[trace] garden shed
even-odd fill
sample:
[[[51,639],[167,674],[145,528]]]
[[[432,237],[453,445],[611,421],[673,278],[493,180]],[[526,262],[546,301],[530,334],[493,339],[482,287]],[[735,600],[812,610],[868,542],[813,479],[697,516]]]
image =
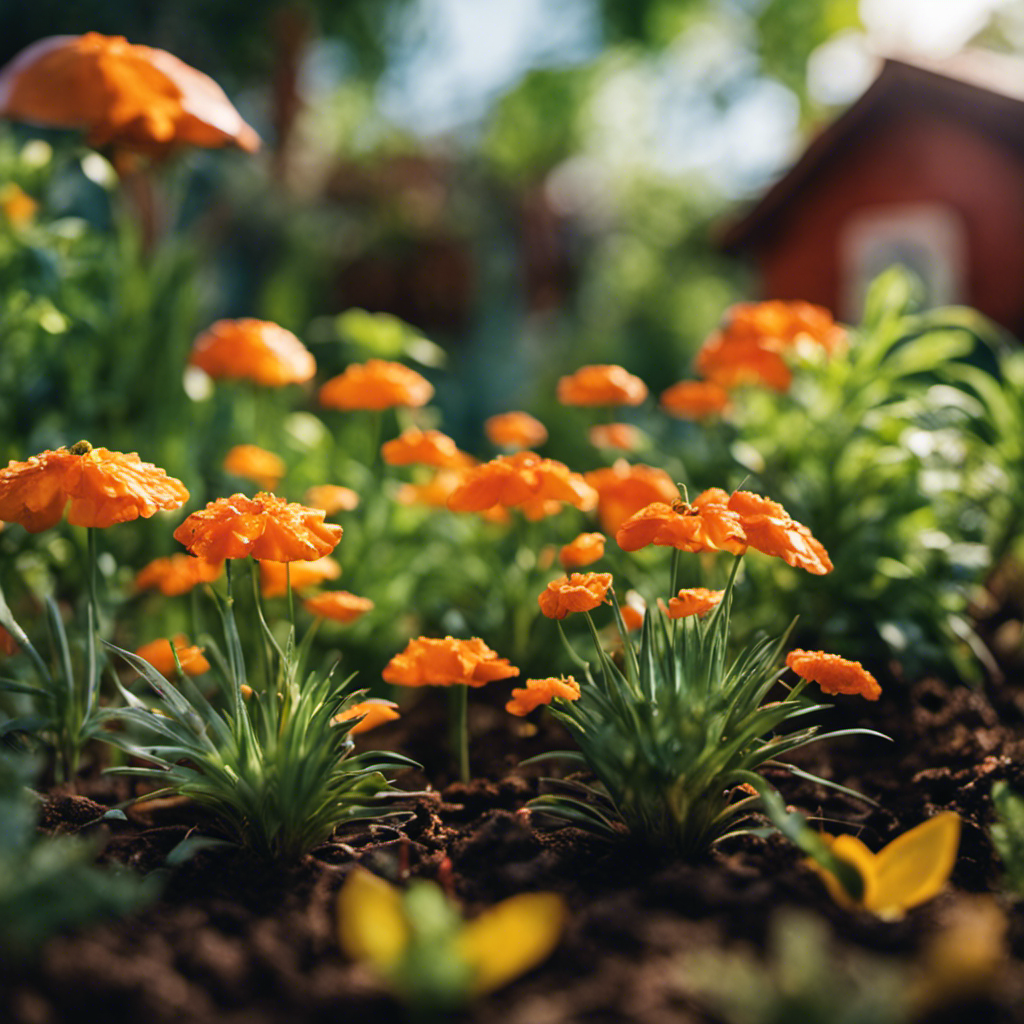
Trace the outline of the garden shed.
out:
[[[724,247],[753,261],[760,291],[765,298],[804,299],[828,307],[844,320],[858,320],[867,283],[888,264],[904,263],[924,281],[927,304],[968,303],[1018,335],[1024,327],[1024,63],[1016,58],[974,49],[937,63],[886,58],[874,82],[848,109],[815,137],[796,162],[742,218],[731,223],[724,233]]]

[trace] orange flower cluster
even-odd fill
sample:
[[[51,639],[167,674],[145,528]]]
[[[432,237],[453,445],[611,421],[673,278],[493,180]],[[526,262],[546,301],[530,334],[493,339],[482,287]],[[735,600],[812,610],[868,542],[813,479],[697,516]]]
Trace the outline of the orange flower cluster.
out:
[[[617,449],[624,451],[637,451],[642,447],[646,439],[644,433],[637,427],[631,424],[623,423],[597,424],[589,428],[588,438],[595,447]]]
[[[800,677],[818,684],[824,693],[835,695],[844,694],[861,696],[870,701],[878,700],[882,691],[875,677],[858,662],[845,659],[840,656],[819,651],[793,650],[787,655],[786,664]]]
[[[141,646],[134,653],[151,664],[157,671],[166,676],[176,674],[177,670],[174,658],[176,652],[182,671],[187,675],[194,676],[208,672],[211,666],[198,646],[190,646],[185,634],[176,634],[173,640],[157,639]]]
[[[845,341],[846,333],[825,309],[806,302],[773,300],[768,302],[740,304],[729,310],[724,328],[710,336],[700,350],[695,363],[698,374],[723,388],[731,388],[744,384],[760,384],[780,392],[788,391],[793,376],[782,354],[795,346],[808,343],[821,346],[829,354]]]
[[[830,354],[844,344],[847,337],[846,329],[836,323],[828,309],[803,301],[770,300],[757,303],[743,303],[733,306],[729,311],[727,330],[734,336],[744,335],[758,339],[762,347],[779,351],[794,347],[804,341],[820,346]]]
[[[328,380],[320,389],[319,400],[324,407],[348,411],[359,410],[379,411],[397,406],[421,407],[429,402],[435,392],[433,386],[417,372],[402,364],[378,359],[371,359],[363,364],[351,364],[343,373]]]
[[[475,463],[473,458],[458,449],[453,439],[438,430],[421,430],[414,427],[406,430],[398,437],[383,444],[381,450],[382,458],[388,465],[399,466],[422,464],[444,469],[460,469]]]
[[[322,510],[328,515],[332,515],[340,511],[351,511],[358,507],[360,499],[358,493],[349,488],[330,484],[310,487],[304,495],[304,501],[307,506]]]
[[[71,447],[45,451],[23,462],[11,461],[6,469],[0,470],[0,521],[18,523],[34,534],[51,527],[59,521],[68,503],[68,522],[73,525],[104,528],[119,523],[153,516],[158,510],[178,508],[188,500],[189,493],[182,483],[151,463],[142,462],[137,454],[113,452],[103,448],[95,448],[83,441]]]
[[[730,495],[717,487],[700,494],[691,505],[677,500],[673,505],[653,503],[629,518],[618,530],[616,538],[623,550],[634,551],[651,544],[671,546],[690,553],[724,550],[739,556],[751,547],[816,575],[824,575],[833,568],[827,552],[806,526],[793,520],[779,503],[741,490]]]
[[[193,513],[176,530],[173,536],[193,554],[211,561],[250,556],[277,562],[311,561],[330,553],[340,540],[343,532],[340,526],[324,523],[324,511],[289,502],[270,494],[260,491],[252,499],[240,493],[211,502],[203,509]]]
[[[88,144],[95,147],[107,146],[160,157],[182,145],[212,148],[233,145],[251,153],[258,149],[261,141],[212,79],[163,50],[128,43],[123,37],[107,37],[93,32],[80,36],[51,36],[28,46],[0,71],[0,116],[48,126],[86,130]]]
[[[722,602],[724,591],[698,587],[679,590],[677,597],[672,597],[669,601],[667,612],[669,618],[678,619],[695,615],[702,617]]]
[[[557,398],[560,403],[571,406],[604,406],[639,405],[647,397],[648,389],[642,380],[618,365],[598,365],[583,366],[574,373],[559,379],[557,387]]]
[[[561,548],[559,558],[562,566],[568,569],[581,567],[591,564],[604,556],[606,537],[600,533],[581,533],[572,541]]]
[[[286,463],[276,454],[253,444],[241,444],[231,448],[224,459],[223,468],[231,474],[254,482],[264,490],[270,491],[274,490],[287,470]]]
[[[684,380],[672,386],[662,393],[660,403],[665,411],[677,417],[694,420],[702,420],[725,410],[729,402],[729,395],[725,388],[711,381]]]
[[[396,493],[396,500],[405,505],[419,504],[437,508],[448,508],[448,498],[462,485],[464,478],[463,473],[455,470],[438,470],[429,480],[422,484],[408,483],[401,484]],[[484,510],[479,514],[486,520],[497,523],[507,523],[509,518],[507,510],[499,505]]]
[[[465,640],[448,637],[440,639],[422,637],[410,640],[404,651],[394,656],[383,671],[383,679],[388,683],[407,686],[435,685],[440,686],[465,685],[476,688],[498,680],[518,676],[519,669],[500,657],[479,638]]]
[[[671,502],[680,496],[678,489],[666,471],[641,464],[631,464],[620,458],[610,467],[585,473],[585,479],[598,493],[598,516],[602,529],[607,533],[615,533],[625,520],[652,502]]]
[[[550,704],[554,698],[570,701],[578,700],[582,694],[579,684],[571,675],[566,677],[551,677],[543,679],[527,679],[525,688],[516,688],[512,690],[512,699],[505,704],[506,711],[520,717],[526,716],[542,704]]]
[[[327,581],[337,579],[341,574],[341,566],[332,558],[326,556],[312,561],[294,561],[287,563],[265,560],[260,561],[260,587],[263,598],[271,598],[286,595],[289,581],[294,592],[299,592]]]
[[[356,704],[332,718],[332,724],[339,724],[346,721],[363,716],[361,720],[348,731],[350,736],[367,732],[400,717],[397,703],[388,700],[377,698],[371,698]]]
[[[612,585],[612,575],[608,573],[590,573],[584,574],[574,573],[551,582],[538,598],[538,604],[543,615],[553,619],[564,619],[568,614],[590,611],[607,602],[607,594]]]
[[[448,499],[447,505],[452,511],[463,512],[483,511],[497,505],[508,507],[547,502],[566,502],[584,510],[594,507],[598,495],[580,474],[572,472],[562,463],[555,460],[543,458],[531,452],[519,452],[510,456],[501,456],[468,471],[460,486],[455,489]]]
[[[328,591],[316,595],[304,601],[304,607],[315,616],[343,623],[348,623],[354,621],[374,608],[374,602],[370,599],[358,596],[346,591]]]
[[[215,379],[244,379],[263,386],[276,387],[308,381],[316,374],[315,358],[293,333],[271,322],[246,318],[235,320],[218,320],[195,339],[189,358],[189,363],[200,368]]]
[[[546,442],[548,438],[548,431],[540,421],[525,412],[513,411],[489,417],[484,424],[485,433],[491,443],[498,447],[517,450],[534,448]]]
[[[30,223],[34,218],[39,204],[13,182],[8,182],[0,188],[0,211],[10,224],[16,227],[22,227]]]
[[[178,596],[189,592],[196,586],[202,583],[212,582],[219,577],[223,569],[222,562],[211,562],[185,554],[178,554],[155,559],[141,569],[135,577],[136,590],[157,589],[166,596]]]

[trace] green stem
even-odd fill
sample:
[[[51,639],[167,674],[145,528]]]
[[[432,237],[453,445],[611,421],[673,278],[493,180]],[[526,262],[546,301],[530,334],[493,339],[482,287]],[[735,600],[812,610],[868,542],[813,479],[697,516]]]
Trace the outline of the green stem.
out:
[[[294,632],[295,627],[295,613],[294,596],[290,576],[290,562],[286,562],[286,580],[288,600],[289,614],[291,625]]]
[[[470,779],[468,737],[468,686],[463,684],[455,684],[449,688],[450,730],[450,740],[452,751],[456,754],[460,778],[463,783],[468,783]]]
[[[262,674],[265,681],[265,693],[271,696],[271,679],[269,659],[266,640],[262,631],[258,631],[257,640]],[[260,602],[259,583],[259,572],[257,563],[255,559],[250,559],[251,567],[251,579],[254,604],[257,613],[257,617],[262,623],[262,611]]]
[[[87,544],[87,564],[89,595],[89,599],[92,606],[96,629],[102,631],[98,593],[97,578],[97,563],[98,559],[97,552],[96,529],[86,526]]]

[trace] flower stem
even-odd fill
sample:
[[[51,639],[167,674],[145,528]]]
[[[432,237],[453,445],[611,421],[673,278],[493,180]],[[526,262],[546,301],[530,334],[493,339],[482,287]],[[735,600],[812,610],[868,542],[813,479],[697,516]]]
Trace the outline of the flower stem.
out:
[[[457,758],[460,780],[467,784],[470,780],[468,737],[468,685],[456,684],[449,688],[450,714],[450,739],[451,747]]]
[[[261,669],[265,682],[265,692],[269,694],[271,690],[271,677],[266,638],[261,630],[257,630],[257,637]],[[255,559],[250,559],[251,567],[251,578],[253,594],[253,598],[258,620],[263,624],[258,579],[259,574],[258,565]]]

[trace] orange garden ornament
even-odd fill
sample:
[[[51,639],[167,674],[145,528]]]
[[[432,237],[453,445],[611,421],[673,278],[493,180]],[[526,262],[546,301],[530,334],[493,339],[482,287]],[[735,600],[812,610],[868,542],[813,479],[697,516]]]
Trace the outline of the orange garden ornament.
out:
[[[174,537],[194,555],[211,560],[237,559],[249,556],[278,562],[311,561],[329,554],[341,539],[342,527],[324,522],[325,513],[260,491],[252,499],[240,493],[210,502],[205,508],[193,513],[175,530]]]
[[[316,363],[313,356],[293,333],[271,322],[248,318],[235,320],[219,320],[196,337],[189,358],[189,364],[201,369],[214,379],[242,379],[266,387],[279,387],[309,381],[316,374]]]
[[[0,521],[20,524],[33,534],[55,526],[68,506],[68,523],[78,526],[104,528],[141,517],[149,518],[158,511],[178,508],[188,500],[189,493],[182,483],[151,463],[142,462],[137,454],[115,452],[81,441],[71,447],[45,451],[22,462],[11,461],[6,469],[0,470]]]
[[[87,144],[161,157],[182,146],[210,148],[233,146],[254,153],[261,144],[256,132],[244,121],[216,82],[164,50],[128,43],[122,36],[109,37],[92,32],[79,36],[64,35],[45,38],[27,47],[0,71],[0,113],[2,117],[52,127],[84,130]]]

